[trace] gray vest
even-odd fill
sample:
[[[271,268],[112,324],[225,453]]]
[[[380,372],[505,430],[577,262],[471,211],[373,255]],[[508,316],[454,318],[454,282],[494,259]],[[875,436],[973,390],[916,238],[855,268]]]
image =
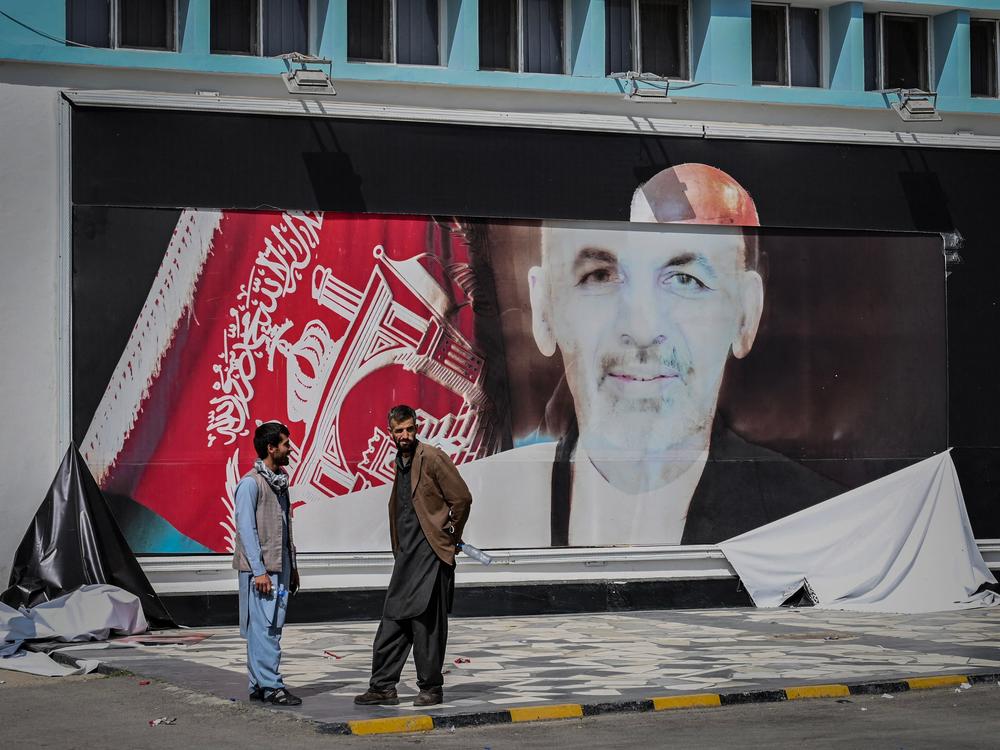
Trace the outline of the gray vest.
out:
[[[251,469],[242,479],[253,478],[258,486],[258,496],[255,515],[257,531],[262,553],[263,563],[268,572],[282,572],[282,563],[283,513],[277,496],[265,479],[255,469]],[[250,572],[251,568],[244,551],[238,532],[235,537],[235,547],[232,568],[240,571]],[[292,558],[294,561],[295,551],[292,534],[291,513],[289,508],[288,538]]]

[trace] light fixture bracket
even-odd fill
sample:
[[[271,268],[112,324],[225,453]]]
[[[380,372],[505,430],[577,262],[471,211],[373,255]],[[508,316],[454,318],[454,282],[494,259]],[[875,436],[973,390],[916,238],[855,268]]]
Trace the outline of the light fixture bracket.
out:
[[[628,101],[655,101],[665,103],[673,103],[674,100],[669,97],[670,79],[656,74],[633,71],[612,72],[609,77],[613,79],[627,81],[628,89],[623,97]]]
[[[897,95],[897,101],[891,102],[890,106],[904,122],[922,122],[941,121],[942,117],[937,111],[936,107],[937,93],[925,91],[918,89],[901,89],[890,90],[888,93]]]
[[[293,52],[277,56],[285,63],[286,69],[281,76],[289,93],[295,94],[333,96],[337,93],[332,83],[332,60],[297,52]],[[327,69],[323,70],[324,65]]]

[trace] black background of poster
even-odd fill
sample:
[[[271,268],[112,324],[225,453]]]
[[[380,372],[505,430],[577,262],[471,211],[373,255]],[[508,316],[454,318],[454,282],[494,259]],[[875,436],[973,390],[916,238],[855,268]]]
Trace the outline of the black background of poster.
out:
[[[973,528],[979,538],[1000,537],[1000,378],[1000,308],[995,291],[1000,261],[995,248],[995,175],[1000,172],[999,152],[919,147],[711,140],[697,138],[290,117],[74,107],[72,127],[72,198],[75,204],[160,207],[287,208],[504,217],[626,220],[631,190],[661,169],[684,162],[705,162],[731,173],[753,196],[766,226],[914,231],[960,231],[964,237],[963,262],[948,279],[949,443],[963,484]]]
[[[180,214],[178,210],[150,209],[122,210],[104,206],[78,206],[73,209],[72,237],[73,249],[73,441],[81,446],[90,423],[149,292]]]

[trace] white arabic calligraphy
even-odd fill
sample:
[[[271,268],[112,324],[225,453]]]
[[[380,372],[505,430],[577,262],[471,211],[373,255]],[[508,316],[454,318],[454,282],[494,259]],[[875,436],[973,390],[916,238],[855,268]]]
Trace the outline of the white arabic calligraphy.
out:
[[[266,368],[272,369],[275,352],[284,335],[294,323],[286,319],[279,322],[273,317],[282,298],[296,291],[304,270],[312,261],[312,252],[318,245],[323,219],[323,212],[284,212],[277,223],[272,225],[263,247],[258,253],[247,282],[240,287],[235,306],[228,311],[230,321],[223,333],[223,347],[217,358],[221,361],[211,367],[217,377],[211,388],[220,394],[211,399],[207,427],[209,446],[222,437],[227,445],[248,434],[249,406],[254,396],[253,381],[260,361],[267,355]]]

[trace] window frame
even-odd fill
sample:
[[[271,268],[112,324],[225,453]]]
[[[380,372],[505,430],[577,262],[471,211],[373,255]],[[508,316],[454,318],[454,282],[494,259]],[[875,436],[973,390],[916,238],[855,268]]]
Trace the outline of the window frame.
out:
[[[512,67],[506,68],[482,67],[481,58],[477,49],[477,70],[482,71],[516,73],[529,73],[533,75],[570,75],[572,71],[572,64],[569,45],[570,39],[569,31],[572,21],[572,5],[571,0],[561,0],[563,8],[562,16],[563,21],[560,33],[562,49],[562,69],[556,73],[549,73],[533,72],[525,70],[524,56],[524,21],[523,0],[510,0],[514,7],[513,20],[513,31],[515,39],[512,48],[514,58]]]
[[[263,21],[264,5],[264,0],[253,0],[255,17],[253,25],[252,52],[230,51],[217,51],[210,48],[209,52],[213,55],[265,58],[270,56],[264,55],[264,25]],[[305,54],[314,54],[314,50],[319,48],[318,40],[314,36],[314,27],[316,22],[315,13],[315,0],[306,0],[306,21],[305,36],[307,49],[299,50]],[[208,32],[211,46],[211,27]]]
[[[513,8],[512,18],[511,41],[508,51],[512,62],[512,67],[484,67],[482,63],[482,16],[480,16],[477,42],[477,70],[493,72],[520,72],[520,58],[521,50],[519,14],[521,5],[520,0],[506,0]]]
[[[632,20],[632,38],[633,62],[637,73],[649,72],[643,69],[642,57],[640,0],[631,0]],[[666,77],[667,80],[681,82],[690,82],[692,66],[691,52],[692,44],[692,0],[679,0],[686,4],[686,23],[685,54],[683,63],[686,70],[686,77]]]
[[[398,0],[388,0],[388,19],[384,30],[388,51],[386,59],[371,59],[347,57],[347,62],[353,64],[390,65],[423,68],[445,67],[447,65],[446,54],[447,20],[447,0],[437,0],[437,24],[438,28],[437,47],[437,62],[428,64],[418,63],[397,63],[398,58],[397,21],[398,10],[397,6]],[[314,3],[310,0],[310,7]]]
[[[752,64],[751,60],[751,78],[753,86],[765,86],[784,88],[807,89],[821,89],[828,88],[827,77],[828,73],[825,63],[828,42],[827,37],[827,22],[825,8],[803,4],[775,2],[766,0],[759,2],[755,0],[751,3],[751,13],[753,6],[768,6],[784,8],[784,25],[785,83],[769,82],[760,82],[753,80]],[[792,9],[800,9],[816,11],[817,15],[817,36],[816,59],[817,82],[816,86],[793,84],[791,37]],[[751,56],[753,42],[751,36]]]
[[[973,23],[988,23],[994,26],[993,45],[993,66],[994,86],[996,94],[976,94],[971,91],[971,67],[972,63],[971,54],[971,40],[970,43],[970,97],[980,99],[1000,99],[1000,19],[994,18],[969,18],[970,31]]]
[[[570,39],[569,32],[572,22],[572,11],[571,0],[562,0],[563,10],[561,35],[562,55],[562,70],[557,73],[542,73],[526,71],[524,67],[523,0],[516,0],[517,58],[517,68],[512,72],[523,73],[530,73],[534,75],[571,75],[572,67],[569,43]]]
[[[263,4],[261,0],[252,0],[255,10],[255,18],[251,25],[252,29],[251,44],[251,50],[247,52],[231,50],[216,50],[211,48],[211,6],[209,19],[210,26],[209,33],[210,54],[215,55],[219,55],[247,57],[263,57],[263,46],[262,42],[263,32]],[[215,0],[209,0],[210,6]]]
[[[179,31],[178,4],[177,0],[165,0],[169,5],[168,11],[167,34],[167,47],[150,47],[126,46],[121,44],[120,13],[120,6],[121,0],[113,0],[109,4],[111,16],[111,22],[110,26],[112,49],[120,49],[159,52],[177,52]]]
[[[876,68],[876,91],[882,92],[895,89],[886,89],[885,25],[883,20],[887,17],[917,18],[924,20],[926,31],[926,65],[923,74],[926,78],[927,86],[923,91],[933,92],[934,49],[932,17],[924,14],[877,11],[876,16],[876,48],[875,52]]]
[[[753,42],[751,33],[751,82],[753,86],[767,86],[785,88],[791,88],[791,71],[790,36],[790,4],[777,2],[757,2],[751,2],[751,18],[753,6],[758,6],[779,7],[783,9],[784,15],[784,64],[785,83],[775,82],[761,82],[753,79],[752,60],[752,56]]]
[[[121,35],[120,23],[121,19],[120,6],[121,0],[108,0],[108,46],[101,49],[122,50],[132,50],[144,52],[163,52],[178,53],[179,26],[178,0],[164,0],[168,5],[168,21],[166,25],[167,35],[167,47],[146,47],[126,45],[121,44]],[[65,9],[69,12],[70,3],[68,2]]]
[[[874,85],[872,89],[868,89],[867,78],[867,67],[864,69],[865,81],[865,91],[879,92],[882,90],[881,71],[882,66],[881,29],[880,13],[876,11],[863,14],[863,23],[869,15],[873,18],[874,28],[874,38],[872,51],[874,70]],[[867,66],[867,37],[865,35],[863,55],[864,59],[864,65]]]

